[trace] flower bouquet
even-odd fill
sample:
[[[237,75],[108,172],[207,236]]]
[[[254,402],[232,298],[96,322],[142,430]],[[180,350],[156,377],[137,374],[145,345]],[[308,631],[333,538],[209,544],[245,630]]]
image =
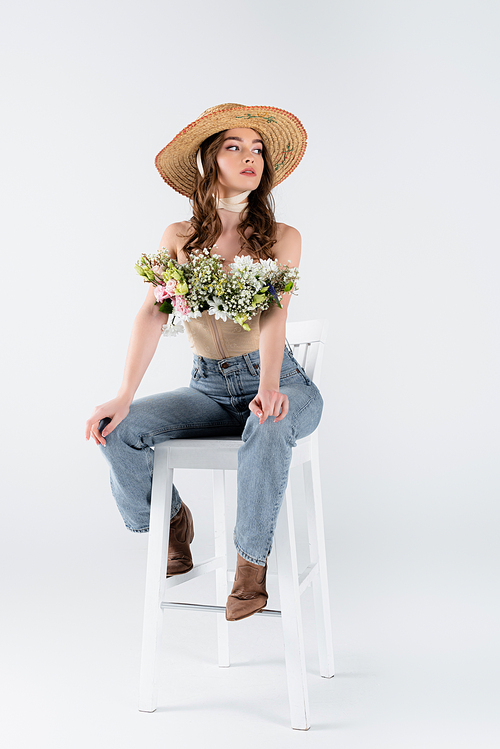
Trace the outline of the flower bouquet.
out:
[[[165,249],[155,255],[143,254],[135,266],[137,273],[154,286],[154,294],[161,311],[173,315],[173,321],[163,329],[166,336],[182,332],[183,326],[176,321],[199,317],[206,310],[217,319],[231,320],[249,332],[248,321],[259,311],[264,311],[274,303],[281,307],[282,294],[297,291],[298,268],[281,265],[275,260],[270,259],[255,261],[249,256],[236,257],[229,267],[229,272],[224,269],[222,257],[205,249],[193,254],[188,263],[181,264],[171,259]]]

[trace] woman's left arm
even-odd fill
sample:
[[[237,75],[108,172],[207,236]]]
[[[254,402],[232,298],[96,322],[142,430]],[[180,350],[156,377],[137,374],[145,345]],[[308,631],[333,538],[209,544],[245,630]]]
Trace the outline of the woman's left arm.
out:
[[[285,343],[287,311],[291,295],[286,293],[281,301],[282,309],[274,305],[262,314],[260,325],[260,341],[259,345],[260,361],[260,381],[258,394],[249,405],[249,409],[258,416],[260,424],[264,423],[268,417],[274,417],[275,422],[282,420],[288,414],[288,397],[279,391],[279,384]],[[300,233],[291,226],[280,225],[281,235],[273,249],[276,259],[280,264],[298,267],[300,259],[301,247],[301,240]]]

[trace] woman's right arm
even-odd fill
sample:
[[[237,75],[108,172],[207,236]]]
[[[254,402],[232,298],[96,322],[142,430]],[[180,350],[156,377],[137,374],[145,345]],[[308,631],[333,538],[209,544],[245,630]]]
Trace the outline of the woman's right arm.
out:
[[[162,332],[162,326],[168,321],[168,315],[159,311],[159,306],[155,306],[154,287],[150,286],[146,298],[135,319],[133,326],[125,364],[123,380],[116,397],[108,402],[96,407],[87,422],[85,431],[86,439],[93,438],[96,443],[104,446],[106,442],[105,438],[128,414],[130,405],[155,352]],[[110,417],[111,422],[107,425],[101,434],[98,428],[99,420]]]
[[[108,402],[96,407],[86,423],[85,434],[87,441],[91,436],[96,444],[105,446],[106,442],[105,438],[128,414],[130,405],[155,352],[162,332],[162,326],[168,322],[168,315],[159,311],[159,307],[155,306],[154,287],[150,285],[147,296],[134,321],[125,366],[123,380],[116,397]],[[179,239],[186,230],[186,222],[173,223],[165,230],[160,243],[160,249],[167,249],[172,259],[177,259],[177,248],[179,244]],[[104,418],[112,419],[103,430],[102,436],[98,428],[99,421]]]

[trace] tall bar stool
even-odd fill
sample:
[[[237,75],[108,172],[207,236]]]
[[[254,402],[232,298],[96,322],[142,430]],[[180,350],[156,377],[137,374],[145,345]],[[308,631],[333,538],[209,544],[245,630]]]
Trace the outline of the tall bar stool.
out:
[[[242,442],[238,437],[169,440],[155,447],[147,569],[139,701],[139,711],[154,712],[157,706],[158,668],[164,610],[171,608],[212,611],[217,615],[218,661],[220,667],[229,667],[229,650],[228,623],[225,618],[225,605],[228,594],[228,579],[225,509],[225,471],[237,470],[237,454]],[[299,441],[292,452],[291,468],[302,465],[306,501],[310,562],[300,574],[298,568],[292,498],[292,486],[289,478],[285,497],[278,519],[272,552],[276,555],[281,610],[264,610],[254,616],[282,617],[288,690],[292,729],[307,730],[310,724],[300,596],[310,584],[313,590],[321,677],[329,678],[334,675],[333,652],[318,452],[318,431]],[[215,552],[213,557],[194,566],[191,571],[180,576],[166,578],[173,471],[180,468],[195,469],[211,469],[213,473]],[[326,320],[314,320],[287,324],[287,336],[295,357],[312,381],[318,386],[326,334]],[[179,585],[215,570],[215,605],[179,603],[171,601],[171,591]]]

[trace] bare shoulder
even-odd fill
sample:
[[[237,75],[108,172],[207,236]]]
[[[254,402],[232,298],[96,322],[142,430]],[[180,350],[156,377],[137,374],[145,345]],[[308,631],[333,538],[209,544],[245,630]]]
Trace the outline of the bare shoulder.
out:
[[[166,228],[161,239],[159,249],[166,249],[173,259],[178,259],[178,255],[186,240],[186,238],[191,230],[191,223],[188,221],[180,221],[171,224]]]
[[[295,228],[289,225],[282,223],[277,223],[277,236],[278,242],[283,240],[292,241],[301,241],[301,236],[299,231]]]
[[[300,261],[301,249],[301,236],[299,231],[293,227],[283,223],[277,223],[277,241],[273,248],[274,254],[278,262],[294,266],[298,266]]]

